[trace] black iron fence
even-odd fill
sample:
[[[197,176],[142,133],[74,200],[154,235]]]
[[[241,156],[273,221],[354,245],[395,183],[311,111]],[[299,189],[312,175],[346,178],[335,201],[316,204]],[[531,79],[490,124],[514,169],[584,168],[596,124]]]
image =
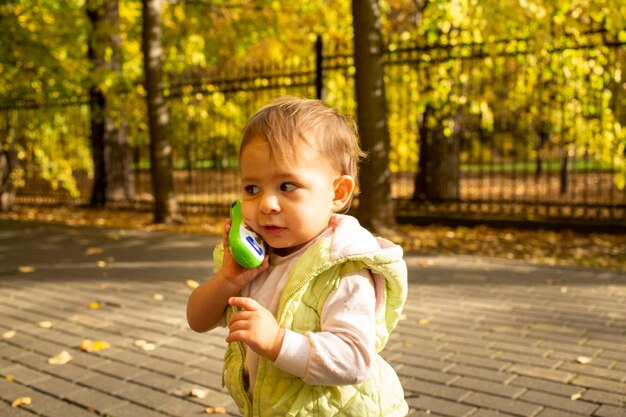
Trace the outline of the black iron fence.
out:
[[[391,150],[392,192],[399,217],[429,216],[455,218],[549,218],[623,224],[626,220],[626,189],[622,187],[626,138],[626,44],[601,32],[556,41],[548,48],[539,48],[535,39],[519,39],[496,42],[459,44],[442,36],[435,45],[407,41],[390,42],[386,58],[386,89]],[[348,114],[355,114],[353,58],[350,52],[324,50],[319,40],[309,60],[288,65],[254,68],[203,78],[171,80],[168,91],[175,160],[175,188],[184,209],[222,213],[238,192],[236,171],[239,133],[249,115],[280,93],[319,97]],[[84,141],[81,159],[87,158],[89,115],[87,104],[64,103],[60,105],[7,105],[0,108],[1,132],[9,132],[24,142],[44,129],[51,141],[50,150],[66,146],[70,139]],[[57,201],[86,202],[92,187],[88,168],[74,170],[75,188],[71,193],[55,184],[55,173],[48,172],[45,180],[40,177],[45,158],[22,158],[22,171],[18,178],[18,201]],[[138,120],[129,129],[134,152],[134,198],[119,204],[150,204],[152,200],[146,128]],[[439,166],[420,164],[420,154],[427,155]]]

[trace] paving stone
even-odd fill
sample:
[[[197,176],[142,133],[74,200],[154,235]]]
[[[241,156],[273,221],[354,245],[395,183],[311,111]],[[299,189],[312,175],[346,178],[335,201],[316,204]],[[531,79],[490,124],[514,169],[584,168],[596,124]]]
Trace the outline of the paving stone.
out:
[[[166,414],[156,411],[150,409],[145,407],[134,404],[127,403],[122,405],[118,407],[114,410],[114,416],[117,417],[162,417],[166,416]]]
[[[408,399],[407,401],[411,407],[423,412],[429,415],[433,413],[439,414],[450,417],[469,417],[475,410],[475,408],[471,406],[460,404],[456,402],[444,400],[423,395],[418,397]]]
[[[606,391],[623,395],[626,395],[626,383],[617,382],[609,380],[593,377],[583,376],[579,376],[570,383],[576,385],[591,388],[595,388],[604,391]]]
[[[463,403],[478,407],[482,407],[494,410],[501,410],[508,413],[520,416],[526,416],[528,417],[536,415],[542,408],[541,406],[534,404],[518,401],[481,393],[474,393],[464,399],[463,398]]]
[[[62,379],[52,377],[44,380],[35,382],[29,385],[40,391],[46,392],[60,399],[64,399],[73,394],[78,395],[82,392],[86,392],[86,388],[71,382],[66,381]]]
[[[624,411],[624,407],[618,407],[607,405],[603,405],[595,412],[594,416],[601,417],[624,417],[625,413]]]
[[[475,412],[475,413],[471,414],[471,417],[510,417],[513,415],[496,411],[480,409]]]
[[[120,406],[126,404],[126,402],[117,397],[95,390],[87,390],[85,391],[70,393],[67,397],[70,401],[87,409],[91,409],[102,415],[111,414]]]
[[[466,389],[463,389],[440,384],[433,383],[421,380],[406,380],[403,385],[404,389],[412,393],[412,395],[425,395],[437,398],[452,400],[457,402],[468,395],[471,392]]]
[[[515,376],[509,373],[507,368],[507,373],[502,372],[498,372],[476,367],[472,366],[462,365],[457,365],[450,369],[449,373],[457,375],[469,376],[484,379],[490,381],[505,383],[510,380]]]
[[[534,417],[573,417],[572,413],[568,411],[564,411],[552,408],[544,408]]]
[[[515,364],[508,368],[507,371],[513,373],[525,376],[527,376],[559,382],[567,383],[573,380],[577,375],[570,373],[556,370],[524,365],[519,364]]]
[[[28,387],[16,382],[10,382],[5,379],[0,379],[0,399],[1,399],[10,403],[16,399],[20,397],[27,396],[28,392],[29,393],[33,391]]]
[[[11,407],[11,405],[0,402],[0,415],[3,417],[33,417],[34,414],[30,412],[25,408],[17,407]]]
[[[559,370],[567,371],[581,375],[586,375],[611,380],[618,382],[623,382],[624,377],[626,376],[623,372],[610,369],[601,368],[596,366],[592,359],[592,364],[588,365],[584,365],[576,363],[567,363],[560,366]]]
[[[587,401],[596,403],[601,404],[610,405],[626,409],[626,395],[622,395],[594,389],[588,389],[583,392],[582,399]]]
[[[555,382],[542,379],[521,376],[512,380],[509,384],[513,386],[519,386],[557,395],[568,397],[584,391],[579,387],[568,384]]]
[[[45,414],[48,417],[94,417],[94,413],[82,407],[76,405],[63,402],[64,403],[59,403],[58,407],[46,411]]]
[[[571,398],[567,397],[558,396],[532,390],[529,390],[522,395],[519,399],[529,402],[538,404],[546,407],[550,407],[576,414],[592,415],[599,405],[580,400],[572,400]]]
[[[492,394],[508,398],[517,398],[527,390],[525,388],[501,384],[470,377],[461,377],[456,379],[450,383],[451,386],[462,387],[469,390]]]

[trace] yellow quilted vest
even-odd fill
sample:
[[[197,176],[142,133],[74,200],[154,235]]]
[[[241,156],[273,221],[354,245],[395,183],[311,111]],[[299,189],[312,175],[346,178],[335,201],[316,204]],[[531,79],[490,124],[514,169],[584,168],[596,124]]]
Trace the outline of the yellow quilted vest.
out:
[[[397,325],[407,294],[407,272],[400,247],[382,238],[375,238],[358,224],[352,216],[334,215],[331,224],[335,230],[332,236],[318,239],[301,257],[294,266],[283,290],[276,318],[280,326],[302,334],[320,331],[320,316],[325,301],[330,292],[335,289],[344,274],[366,268],[372,271],[377,289],[376,334],[376,349],[379,353],[387,343],[390,333]],[[337,386],[309,385],[297,377],[275,367],[271,361],[261,357],[255,387],[255,399],[251,401],[244,386],[243,375],[246,348],[242,343],[229,343],[225,356],[223,381],[241,412],[245,417],[285,416],[400,417],[408,414],[408,408],[398,376],[388,363],[378,354],[374,359],[368,376],[361,384]],[[227,321],[234,312],[234,307],[227,310]]]

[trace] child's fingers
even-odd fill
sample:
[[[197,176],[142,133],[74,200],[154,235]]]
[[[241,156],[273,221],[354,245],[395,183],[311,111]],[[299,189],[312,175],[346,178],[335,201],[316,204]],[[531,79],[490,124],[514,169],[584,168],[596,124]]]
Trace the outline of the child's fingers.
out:
[[[231,225],[231,219],[229,218],[225,219],[224,230],[222,237],[223,244],[224,248],[228,248],[229,247],[228,242],[228,235]]]
[[[254,313],[246,310],[242,310],[235,312],[231,317],[228,323],[228,327],[232,330],[233,326],[238,322],[240,326],[242,323],[247,322],[251,319]]]
[[[229,305],[242,308],[248,311],[255,311],[261,306],[256,301],[251,298],[247,297],[229,297]]]

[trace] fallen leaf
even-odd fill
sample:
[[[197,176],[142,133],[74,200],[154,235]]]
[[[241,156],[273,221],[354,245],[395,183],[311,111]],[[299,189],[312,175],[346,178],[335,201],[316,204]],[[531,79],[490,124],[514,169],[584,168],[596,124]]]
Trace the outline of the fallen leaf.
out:
[[[156,346],[156,345],[152,343],[148,343],[147,341],[143,340],[137,340],[134,342],[134,346],[142,350],[147,351],[151,351],[155,350]]]
[[[578,392],[576,393],[572,395],[571,395],[570,399],[574,401],[575,401],[581,398],[582,397],[582,393],[580,392]]]
[[[420,267],[425,268],[432,266],[434,264],[432,260],[428,259],[419,260],[418,263]]]
[[[101,268],[107,267],[105,266],[107,265],[106,261],[102,260],[98,260],[100,261],[97,261],[97,266]]]
[[[4,332],[2,336],[3,338],[8,339],[15,337],[16,333],[16,331],[14,330],[10,330],[5,332]]]
[[[95,310],[100,309],[102,305],[101,302],[97,301],[94,301],[88,304],[88,308]]]
[[[154,294],[152,298],[154,299],[152,300],[158,301],[162,301],[164,300],[164,296],[161,294],[157,294],[159,293],[155,294]]]
[[[58,354],[48,359],[48,363],[54,365],[63,365],[71,361],[73,358],[67,351],[63,351]]]
[[[189,393],[189,396],[197,398],[202,399],[206,397],[208,393],[207,390],[198,388],[192,388]]]
[[[31,397],[20,397],[15,400],[11,404],[13,408],[20,407],[26,405],[30,405],[32,404],[32,400]]]
[[[104,252],[103,248],[97,247],[90,247],[85,250],[85,255],[89,256],[90,255],[94,255],[101,254]]]
[[[86,339],[82,341],[80,345],[80,349],[84,351],[89,353],[99,351],[105,349],[111,348],[111,344],[107,342],[103,341],[93,341],[89,339]]]
[[[592,359],[589,357],[584,356],[580,356],[576,358],[576,361],[581,364],[587,364],[591,363]]]
[[[111,240],[118,240],[122,237],[121,236],[119,233],[111,232],[106,234],[107,238]]]
[[[22,266],[18,266],[18,271],[21,273],[31,273],[35,271],[35,268],[31,266],[20,265]]]
[[[41,328],[49,329],[52,328],[53,325],[51,321],[40,321],[42,322],[38,322],[38,326]]]
[[[189,279],[190,280],[186,280],[186,284],[188,288],[194,289],[200,286],[200,283],[197,281]]]
[[[224,407],[206,407],[203,411],[207,414],[226,414],[226,411]]]
[[[14,376],[12,375],[6,375],[5,380],[8,382],[12,383],[14,380]]]

